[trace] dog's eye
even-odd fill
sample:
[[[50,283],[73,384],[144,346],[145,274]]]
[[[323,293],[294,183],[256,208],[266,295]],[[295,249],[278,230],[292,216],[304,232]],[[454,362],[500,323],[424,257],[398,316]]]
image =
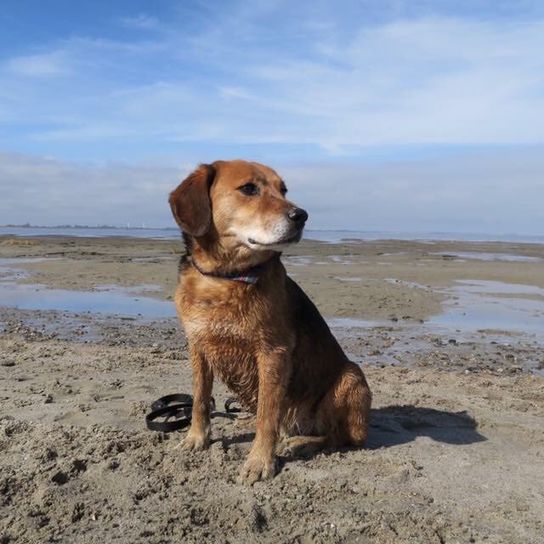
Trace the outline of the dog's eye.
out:
[[[254,196],[259,194],[259,189],[258,187],[255,183],[249,182],[239,187],[238,190],[247,196]]]
[[[284,186],[283,185],[280,189],[281,194],[284,196],[286,195],[288,191],[286,187]]]

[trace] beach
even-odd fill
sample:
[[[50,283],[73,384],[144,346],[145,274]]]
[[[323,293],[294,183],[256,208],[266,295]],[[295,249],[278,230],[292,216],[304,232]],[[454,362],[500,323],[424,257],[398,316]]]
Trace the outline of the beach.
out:
[[[288,272],[312,298],[350,358],[362,366],[374,396],[370,438],[365,449],[327,450],[308,457],[281,457],[278,477],[251,487],[237,483],[237,476],[254,436],[254,425],[249,417],[212,419],[213,442],[208,452],[186,453],[177,448],[186,431],[163,434],[146,430],[144,418],[154,400],[169,393],[191,393],[191,374],[185,337],[177,321],[172,301],[182,241],[115,237],[13,236],[0,236],[0,542],[280,543],[541,543],[544,530],[544,245],[515,242],[349,240],[333,243],[306,240],[286,250],[282,258]],[[230,393],[216,380],[213,393],[219,411]]]

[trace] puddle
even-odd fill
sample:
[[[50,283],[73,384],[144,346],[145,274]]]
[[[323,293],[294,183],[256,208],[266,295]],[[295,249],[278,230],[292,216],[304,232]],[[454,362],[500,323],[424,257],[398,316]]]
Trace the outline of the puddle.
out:
[[[173,302],[153,299],[148,297],[135,295],[135,291],[140,292],[146,290],[146,286],[138,286],[127,288],[116,286],[102,286],[98,290],[90,292],[55,289],[50,289],[38,284],[20,284],[3,281],[0,285],[0,305],[25,310],[59,310],[73,312],[87,312],[112,314],[126,316],[153,318],[171,317],[176,316]]]
[[[28,277],[29,276],[29,272],[18,267],[18,265],[39,262],[43,262],[51,259],[40,257],[34,258],[0,258],[0,281],[19,281]]]
[[[126,291],[126,293],[137,295],[142,293],[151,292],[155,293],[162,291],[162,286],[155,284],[142,284],[135,286],[123,288],[116,284],[103,284],[98,286],[93,290],[98,291],[116,291],[122,289]]]
[[[150,264],[162,262],[176,260],[169,256],[155,256],[151,257],[135,257],[131,258],[131,261],[135,263],[150,263]]]
[[[345,255],[329,255],[328,258],[333,262],[336,264],[347,265],[353,264],[353,260],[349,257]]]
[[[544,289],[537,286],[520,284],[513,284],[495,281],[483,280],[459,280],[456,282],[464,286],[455,289],[461,289],[473,293],[479,293],[494,294],[506,296],[511,295],[531,295],[544,296]]]
[[[312,264],[312,257],[308,256],[291,256],[287,257],[283,258],[284,263],[289,265],[296,266],[306,266]]]
[[[477,252],[448,252],[445,253],[439,252],[431,254],[436,255],[454,257],[462,259],[468,259],[486,261],[520,262],[544,262],[544,258],[539,257],[516,255],[512,254]]]
[[[444,313],[431,317],[427,324],[447,327],[463,331],[488,330],[510,331],[535,334],[544,336],[544,289],[536,286],[528,285],[509,284],[495,281],[469,280],[460,280],[455,287],[444,291],[451,297],[443,305]],[[518,295],[525,295],[537,296],[538,299],[522,298]]]
[[[330,328],[336,329],[341,328],[345,329],[354,328],[369,328],[386,325],[387,323],[379,321],[367,320],[360,319],[356,318],[346,317],[333,318],[325,319]]]
[[[176,315],[174,303],[167,301],[153,299],[140,294],[160,291],[161,287],[154,284],[144,284],[127,288],[112,284],[106,284],[98,286],[92,291],[75,291],[59,289],[52,289],[40,284],[21,284],[16,282],[29,277],[28,272],[19,268],[21,264],[40,262],[52,260],[48,258],[0,258],[0,306],[15,308],[23,310],[55,310],[79,313],[101,313],[134,317],[157,318],[172,317]]]
[[[384,281],[391,284],[394,284],[406,286],[412,288],[420,289],[424,290],[428,290],[431,288],[428,286],[426,286],[416,282],[391,278],[384,278]]]

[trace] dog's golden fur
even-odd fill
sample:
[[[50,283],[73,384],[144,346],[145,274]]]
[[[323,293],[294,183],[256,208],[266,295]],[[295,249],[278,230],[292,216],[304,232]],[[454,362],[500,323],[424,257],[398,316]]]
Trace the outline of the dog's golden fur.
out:
[[[210,438],[210,401],[214,376],[219,377],[247,408],[256,414],[256,437],[241,474],[242,478],[251,482],[273,476],[276,471],[276,454],[280,439],[291,448],[306,445],[362,445],[367,439],[371,394],[361,368],[349,361],[316,308],[296,283],[288,277],[279,257],[281,248],[300,239],[307,214],[285,198],[285,184],[272,169],[260,164],[241,161],[218,161],[210,165],[201,165],[170,194],[170,204],[175,218],[183,231],[189,256],[181,265],[175,301],[179,317],[187,334],[193,373],[193,422],[182,446],[188,449],[207,448]],[[256,284],[234,281],[224,276],[249,272],[259,264],[259,278]]]

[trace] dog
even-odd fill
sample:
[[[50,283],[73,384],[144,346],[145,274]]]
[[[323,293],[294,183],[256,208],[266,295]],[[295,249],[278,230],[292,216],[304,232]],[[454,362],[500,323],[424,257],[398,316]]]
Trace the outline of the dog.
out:
[[[199,165],[170,195],[169,201],[173,215],[182,232],[187,251],[180,263],[179,279],[174,299],[178,315],[187,337],[193,373],[193,410],[191,426],[182,444],[184,450],[206,449],[210,442],[210,403],[214,377],[221,379],[247,409],[256,415],[256,435],[240,475],[241,480],[251,483],[276,475],[278,446],[292,452],[304,447],[362,446],[367,438],[371,400],[371,393],[361,368],[347,358],[317,309],[303,291],[288,275],[280,259],[281,251],[300,240],[309,214],[286,199],[287,187],[275,170],[259,163],[234,160]]]

